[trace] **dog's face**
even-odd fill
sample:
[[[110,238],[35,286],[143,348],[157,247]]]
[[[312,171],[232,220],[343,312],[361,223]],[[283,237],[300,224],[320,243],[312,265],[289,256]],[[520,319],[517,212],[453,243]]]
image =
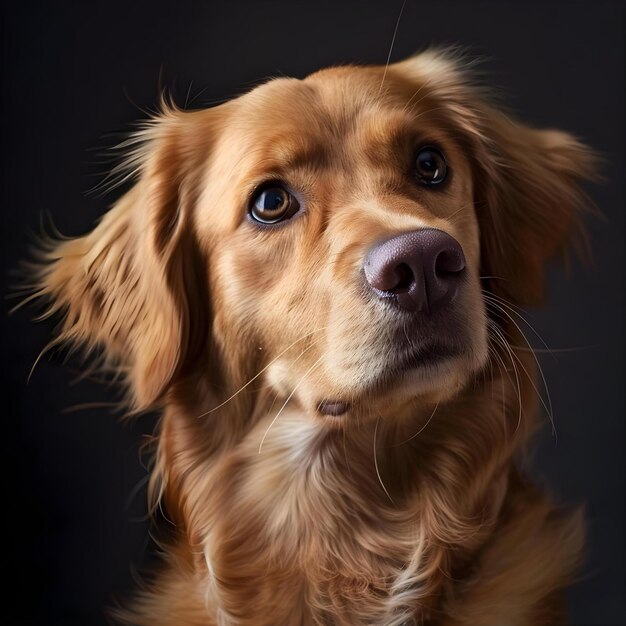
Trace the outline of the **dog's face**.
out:
[[[308,414],[332,423],[393,412],[413,400],[441,401],[452,396],[485,365],[488,357],[488,320],[483,295],[486,286],[509,304],[536,302],[541,296],[544,264],[572,229],[581,200],[576,185],[591,165],[584,149],[571,137],[552,131],[534,131],[511,121],[484,102],[478,91],[466,85],[461,69],[442,55],[427,53],[385,69],[348,67],[321,71],[303,80],[278,79],[215,109],[193,112],[170,111],[145,130],[145,141],[135,155],[141,180],[91,235],[57,249],[59,260],[44,273],[44,292],[68,310],[65,338],[103,344],[125,367],[138,405],[145,405],[160,397],[179,377],[211,370],[229,392],[262,370],[266,385],[299,403]]]
[[[472,174],[467,156],[451,131],[429,112],[433,101],[414,97],[416,85],[389,72],[382,87],[382,70],[348,68],[322,71],[304,80],[281,79],[262,86],[229,105],[233,128],[224,130],[215,147],[220,171],[229,171],[229,176],[208,173],[206,192],[196,211],[196,227],[209,260],[212,293],[222,294],[215,318],[217,336],[226,338],[233,327],[252,350],[261,349],[269,383],[284,396],[291,394],[312,414],[373,414],[424,393],[436,400],[457,390],[485,361],[487,353],[486,322],[480,287],[480,245]]]

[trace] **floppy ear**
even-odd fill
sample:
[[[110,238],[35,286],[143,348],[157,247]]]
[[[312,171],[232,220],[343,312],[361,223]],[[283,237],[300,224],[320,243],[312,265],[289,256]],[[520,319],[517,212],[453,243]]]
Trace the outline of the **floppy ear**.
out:
[[[514,121],[492,107],[483,104],[480,113],[482,138],[476,152],[475,198],[481,233],[482,276],[491,276],[490,289],[517,305],[537,305],[543,301],[545,282],[545,263],[552,257],[565,255],[567,243],[571,243],[581,253],[586,242],[581,218],[584,210],[591,207],[591,202],[581,187],[582,180],[594,178],[596,159],[591,151],[570,135],[556,130],[536,130]]]
[[[435,51],[420,54],[395,65],[403,74],[419,84],[428,108],[433,107],[435,117],[439,117],[463,145],[471,161],[475,186],[475,204],[481,232],[481,275],[493,277],[490,283],[491,290],[517,305],[532,305],[542,303],[544,288],[544,266],[548,259],[563,252],[567,243],[572,241],[580,247],[585,243],[580,214],[592,205],[580,185],[584,180],[594,178],[597,160],[592,151],[568,134],[554,130],[535,130],[512,119],[495,106],[486,90],[469,84],[470,68],[454,51]]]
[[[188,355],[190,345],[198,345],[200,338],[190,336],[205,325],[191,319],[196,313],[186,284],[195,283],[196,289],[202,290],[202,276],[189,276],[198,271],[197,252],[189,230],[190,214],[198,193],[199,169],[208,155],[202,133],[195,118],[208,112],[188,113],[170,109],[146,125],[128,144],[137,146],[128,161],[139,177],[135,186],[115,204],[92,232],[85,236],[56,243],[46,254],[40,274],[38,294],[50,301],[49,313],[60,311],[64,314],[58,341],[84,345],[89,351],[97,347],[103,348],[105,362],[124,374],[131,394],[131,404],[137,409],[147,408],[159,400]]]

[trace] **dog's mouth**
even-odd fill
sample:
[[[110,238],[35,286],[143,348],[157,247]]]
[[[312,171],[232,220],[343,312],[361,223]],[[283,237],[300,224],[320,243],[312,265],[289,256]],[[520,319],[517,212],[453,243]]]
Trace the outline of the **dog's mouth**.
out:
[[[459,347],[441,342],[432,342],[423,345],[402,350],[390,355],[388,362],[381,375],[372,386],[372,391],[383,391],[390,388],[420,382],[420,386],[427,381],[436,379],[438,368],[450,360],[460,355],[462,351]]]
[[[442,361],[459,355],[460,351],[458,347],[435,342],[402,352],[396,359],[391,362],[389,369],[395,374],[402,373],[410,370],[426,368],[436,365]]]
[[[403,375],[421,370],[426,376],[437,366],[445,361],[460,355],[461,351],[458,346],[434,342],[418,347],[403,351],[391,356],[382,376],[372,385],[370,391],[387,388],[400,381]],[[316,405],[317,412],[321,415],[328,417],[340,417],[348,413],[352,408],[352,403],[344,400],[333,398],[325,398]]]

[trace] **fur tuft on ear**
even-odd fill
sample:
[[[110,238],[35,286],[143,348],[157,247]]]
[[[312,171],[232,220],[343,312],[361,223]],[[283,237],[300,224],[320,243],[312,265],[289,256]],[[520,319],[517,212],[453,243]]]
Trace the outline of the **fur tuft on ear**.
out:
[[[425,108],[455,131],[454,136],[462,145],[471,161],[475,182],[475,203],[481,231],[482,276],[489,276],[491,290],[517,305],[534,305],[542,303],[544,291],[544,268],[547,260],[562,253],[568,243],[574,243],[580,253],[585,247],[586,241],[582,227],[581,213],[594,207],[582,188],[584,180],[594,180],[598,162],[594,152],[566,133],[554,130],[535,130],[505,114],[485,87],[472,84],[473,65],[453,50],[429,50],[390,67],[409,80],[420,89],[420,101],[426,101]]]
[[[36,294],[49,302],[48,314],[62,313],[62,320],[59,335],[55,342],[83,346],[88,352],[101,346],[105,363],[124,375],[130,391],[132,409],[142,410],[158,403],[182,365],[191,344],[190,329],[204,326],[191,320],[194,295],[190,298],[186,284],[203,281],[202,276],[190,278],[188,274],[197,270],[190,240],[190,213],[198,194],[199,169],[208,155],[202,132],[191,117],[207,116],[207,112],[186,113],[170,107],[154,119],[126,144],[135,147],[125,165],[138,179],[134,187],[115,204],[92,232],[84,236],[54,243],[43,255],[43,262],[38,273]]]

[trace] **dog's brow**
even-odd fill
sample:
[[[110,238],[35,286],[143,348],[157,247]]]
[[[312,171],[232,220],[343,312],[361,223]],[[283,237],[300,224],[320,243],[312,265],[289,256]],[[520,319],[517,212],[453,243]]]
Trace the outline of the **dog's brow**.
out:
[[[263,164],[265,168],[278,172],[287,172],[291,170],[310,168],[320,168],[329,166],[331,162],[331,158],[332,150],[323,145],[318,142],[312,142],[308,145],[291,146],[288,142],[283,143],[277,138],[273,143],[263,154]]]
[[[331,160],[329,150],[320,144],[301,149],[294,152],[287,156],[286,161],[287,166],[295,169],[314,166],[323,167],[327,166]]]

